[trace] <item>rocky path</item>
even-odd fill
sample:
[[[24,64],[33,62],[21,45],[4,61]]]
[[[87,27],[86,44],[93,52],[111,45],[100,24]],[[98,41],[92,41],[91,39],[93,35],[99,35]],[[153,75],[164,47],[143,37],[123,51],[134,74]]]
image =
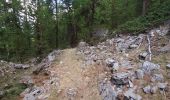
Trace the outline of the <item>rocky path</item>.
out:
[[[98,70],[94,66],[86,68],[85,70],[83,67],[83,63],[81,59],[80,60],[77,54],[76,56],[76,49],[65,49],[59,60],[59,63],[55,63],[53,67],[50,69],[57,73],[57,75],[59,78],[60,82],[59,82],[60,84],[57,95],[56,95],[55,91],[52,92],[50,98],[49,96],[49,100],[100,100],[101,97],[99,96],[97,83],[97,79],[96,77],[98,73]]]

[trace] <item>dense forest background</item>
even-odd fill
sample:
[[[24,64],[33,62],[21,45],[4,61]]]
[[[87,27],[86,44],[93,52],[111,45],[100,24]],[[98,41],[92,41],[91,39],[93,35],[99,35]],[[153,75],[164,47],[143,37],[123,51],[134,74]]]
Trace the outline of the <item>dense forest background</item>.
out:
[[[42,56],[54,49],[59,49],[68,47],[72,47],[76,46],[78,42],[82,40],[88,42],[90,42],[93,36],[92,33],[93,29],[100,27],[110,29],[111,34],[120,33],[138,33],[143,32],[147,28],[162,22],[170,18],[170,0],[0,0],[0,59],[4,59],[10,61],[23,61],[29,58],[37,56]]]

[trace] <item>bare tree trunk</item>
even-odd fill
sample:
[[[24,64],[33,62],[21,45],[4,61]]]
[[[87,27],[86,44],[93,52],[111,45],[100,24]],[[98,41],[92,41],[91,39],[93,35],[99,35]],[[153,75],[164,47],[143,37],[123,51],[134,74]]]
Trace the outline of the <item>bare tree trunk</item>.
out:
[[[143,0],[143,2],[142,13],[143,17],[146,13],[146,0]]]
[[[143,17],[145,14],[146,16],[147,8],[148,10],[149,0],[143,0],[143,2],[142,13]]]
[[[58,12],[58,0],[55,0],[56,6],[56,38],[55,36],[56,40],[56,48],[58,48],[58,14],[57,16]]]
[[[149,62],[150,60],[151,62],[152,58],[151,46],[151,42],[150,35],[147,35],[148,45],[149,58]]]

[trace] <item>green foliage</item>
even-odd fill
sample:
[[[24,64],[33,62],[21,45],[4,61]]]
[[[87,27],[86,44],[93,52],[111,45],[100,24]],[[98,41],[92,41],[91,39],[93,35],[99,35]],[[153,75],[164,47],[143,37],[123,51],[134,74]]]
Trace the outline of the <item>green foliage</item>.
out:
[[[17,96],[19,96],[22,91],[23,93],[23,89],[24,90],[28,87],[26,85],[17,83],[18,84],[14,84],[9,86],[5,88],[5,96],[0,99],[5,100],[17,100],[18,99]]]
[[[119,26],[117,30],[119,32],[132,32],[137,33],[141,32],[145,30],[149,27],[153,27],[151,26],[161,23],[166,20],[170,19],[170,8],[169,3],[170,5],[170,0],[166,0],[166,1],[160,3],[160,1],[156,0],[152,0],[151,5],[148,11],[147,15],[138,17],[138,18],[133,19],[135,20],[128,21],[125,23]]]

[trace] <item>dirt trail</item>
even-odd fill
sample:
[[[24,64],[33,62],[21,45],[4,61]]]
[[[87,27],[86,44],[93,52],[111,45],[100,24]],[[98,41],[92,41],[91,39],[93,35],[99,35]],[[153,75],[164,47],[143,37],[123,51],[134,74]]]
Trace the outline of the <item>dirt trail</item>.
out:
[[[81,59],[76,54],[76,49],[65,49],[63,53],[60,58],[59,63],[54,64],[54,67],[51,69],[56,72],[60,80],[60,84],[59,89],[61,91],[57,93],[53,91],[50,96],[49,100],[101,100],[101,98],[98,91],[97,81],[97,77],[99,72],[99,69],[94,66],[86,67],[88,68],[83,69],[83,64]],[[71,91],[73,92],[70,92]]]

